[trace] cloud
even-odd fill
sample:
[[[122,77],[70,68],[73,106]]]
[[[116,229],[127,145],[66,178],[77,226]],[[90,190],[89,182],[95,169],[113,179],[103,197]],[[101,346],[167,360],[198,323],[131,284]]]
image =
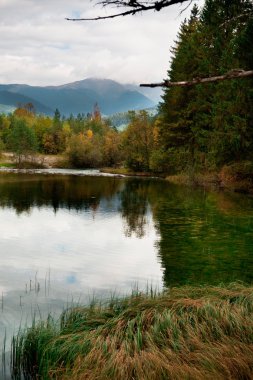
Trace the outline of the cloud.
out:
[[[149,230],[144,240],[133,236],[128,240],[123,233],[123,221],[117,213],[106,214],[106,225],[103,213],[98,213],[94,220],[91,211],[79,213],[70,213],[63,209],[58,210],[56,217],[51,209],[42,208],[39,210],[34,208],[29,215],[21,214],[18,218],[13,210],[1,210],[0,225],[1,236],[0,247],[1,266],[0,271],[0,286],[10,290],[18,290],[23,281],[16,281],[20,277],[26,276],[26,281],[29,282],[29,273],[35,273],[39,271],[38,279],[42,279],[47,270],[51,268],[52,278],[60,280],[63,289],[67,294],[69,283],[64,283],[69,276],[75,275],[78,281],[78,291],[85,291],[89,286],[92,290],[98,288],[107,289],[113,289],[119,286],[131,289],[131,282],[137,282],[144,287],[147,283],[147,279],[152,279],[158,284],[162,284],[162,274],[161,263],[157,260],[155,242],[159,238],[154,227],[151,216],[147,216],[149,224]],[[4,282],[3,276],[6,272],[10,273]],[[20,252],[24,253],[20,261]],[[85,236],[85,247],[83,240]],[[114,231],[113,235],[109,231]]]
[[[93,2],[80,0],[42,0],[0,0],[0,34],[5,37],[0,39],[0,83],[25,83],[35,85],[46,85],[61,84],[89,77],[101,77],[113,79],[122,82],[139,82],[160,80],[165,77],[169,64],[170,56],[169,49],[175,39],[180,23],[189,14],[189,10],[180,15],[180,6],[170,7],[159,13],[151,12],[141,15],[97,22],[67,22],[64,17],[86,16],[91,17],[105,12],[109,14],[110,10],[102,9]]]

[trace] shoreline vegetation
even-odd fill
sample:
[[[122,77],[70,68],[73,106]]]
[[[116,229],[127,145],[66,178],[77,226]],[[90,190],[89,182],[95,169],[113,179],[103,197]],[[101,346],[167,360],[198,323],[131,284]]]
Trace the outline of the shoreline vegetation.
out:
[[[146,294],[136,291],[130,296],[123,298],[112,297],[108,302],[92,302],[86,307],[80,306],[64,311],[58,321],[53,320],[49,315],[47,321],[34,322],[33,326],[20,332],[12,340],[12,374],[14,379],[20,379],[22,374],[28,379],[88,379],[119,380],[194,379],[252,379],[253,372],[253,286],[233,283],[229,285],[191,287],[187,286],[169,289],[157,294],[151,288]]]
[[[173,175],[166,175],[166,173],[134,172],[126,168],[103,168],[99,171],[106,173],[129,176],[148,177],[157,177],[162,178],[169,182],[179,185],[194,186],[198,186],[208,188],[215,188],[242,193],[253,193],[253,171],[247,170],[247,166],[251,166],[251,163],[246,162],[242,163],[239,163],[223,167],[221,171],[211,172],[201,172],[181,173]]]
[[[134,171],[126,167],[103,167],[98,170],[103,173],[113,174],[121,176],[150,177],[162,178],[174,184],[190,186],[198,186],[208,188],[214,188],[228,190],[241,193],[249,194],[253,194],[253,164],[249,161],[244,161],[242,162],[233,163],[230,165],[226,165],[219,171],[206,172],[193,170],[171,175],[165,173],[161,173],[145,171]],[[61,169],[73,169],[65,155],[48,155],[38,154],[32,156],[30,160],[23,162],[22,169],[48,169],[52,168]],[[4,152],[0,160],[0,168],[17,169],[18,165],[14,161],[13,154]]]

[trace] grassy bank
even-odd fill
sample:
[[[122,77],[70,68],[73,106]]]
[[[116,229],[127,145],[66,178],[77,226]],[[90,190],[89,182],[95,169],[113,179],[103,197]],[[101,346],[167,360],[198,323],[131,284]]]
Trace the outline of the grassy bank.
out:
[[[220,169],[212,172],[204,171],[191,171],[191,173],[182,173],[174,175],[166,176],[166,179],[171,182],[177,184],[194,185],[198,186],[211,187],[213,186],[238,192],[243,193],[253,193],[253,163],[250,161],[241,161],[224,166]]]
[[[242,193],[253,193],[253,161],[238,161],[222,167],[222,168],[211,171],[205,170],[197,170],[193,168],[188,168],[188,171],[171,175],[164,173],[134,172],[127,168],[105,168],[101,169],[102,172],[128,176],[157,177],[165,178],[169,182],[180,185],[195,186],[210,188],[214,187]]]
[[[34,325],[13,339],[12,357],[13,373],[19,379],[21,368],[28,378],[55,379],[110,379],[121,380],[190,379],[253,379],[253,287],[236,284],[232,284],[226,287],[189,287],[173,288],[161,294],[136,294],[124,299],[113,299],[104,305],[92,303],[89,307],[80,307],[65,311],[57,323],[51,319]]]

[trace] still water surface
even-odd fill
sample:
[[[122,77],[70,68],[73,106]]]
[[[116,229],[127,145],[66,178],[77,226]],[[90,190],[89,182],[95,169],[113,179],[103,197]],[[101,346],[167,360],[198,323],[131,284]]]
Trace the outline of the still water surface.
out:
[[[253,199],[244,195],[234,194],[175,186],[158,179],[121,178],[106,176],[83,176],[57,172],[56,174],[0,173],[0,333],[3,338],[4,331],[15,330],[19,324],[29,323],[34,314],[43,316],[49,312],[58,313],[68,304],[76,302],[86,302],[88,297],[108,295],[112,293],[125,294],[138,285],[142,289],[149,285],[159,288],[185,284],[213,284],[238,280],[253,282]]]

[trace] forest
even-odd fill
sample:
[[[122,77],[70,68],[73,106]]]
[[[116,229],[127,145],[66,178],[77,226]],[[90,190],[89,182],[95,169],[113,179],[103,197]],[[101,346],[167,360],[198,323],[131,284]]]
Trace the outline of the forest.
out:
[[[199,172],[221,171],[224,166],[238,166],[239,170],[248,173],[253,167],[252,147],[253,143],[253,78],[223,80],[218,83],[208,83],[185,87],[165,88],[156,116],[151,116],[145,111],[129,113],[129,124],[122,132],[113,127],[111,120],[102,117],[97,104],[92,112],[87,115],[70,116],[64,119],[57,109],[53,118],[37,115],[32,104],[20,105],[13,114],[0,116],[0,149],[14,152],[19,165],[34,153],[53,154],[64,154],[65,164],[70,167],[86,168],[105,167],[125,167],[133,171],[172,174],[192,171]],[[171,50],[172,56],[168,73],[169,80],[174,82],[225,74],[233,70],[250,70],[253,66],[253,51],[251,47],[253,39],[253,6],[251,1],[234,0],[229,2],[207,0],[201,10],[195,4],[189,18],[182,23],[175,42]]]

